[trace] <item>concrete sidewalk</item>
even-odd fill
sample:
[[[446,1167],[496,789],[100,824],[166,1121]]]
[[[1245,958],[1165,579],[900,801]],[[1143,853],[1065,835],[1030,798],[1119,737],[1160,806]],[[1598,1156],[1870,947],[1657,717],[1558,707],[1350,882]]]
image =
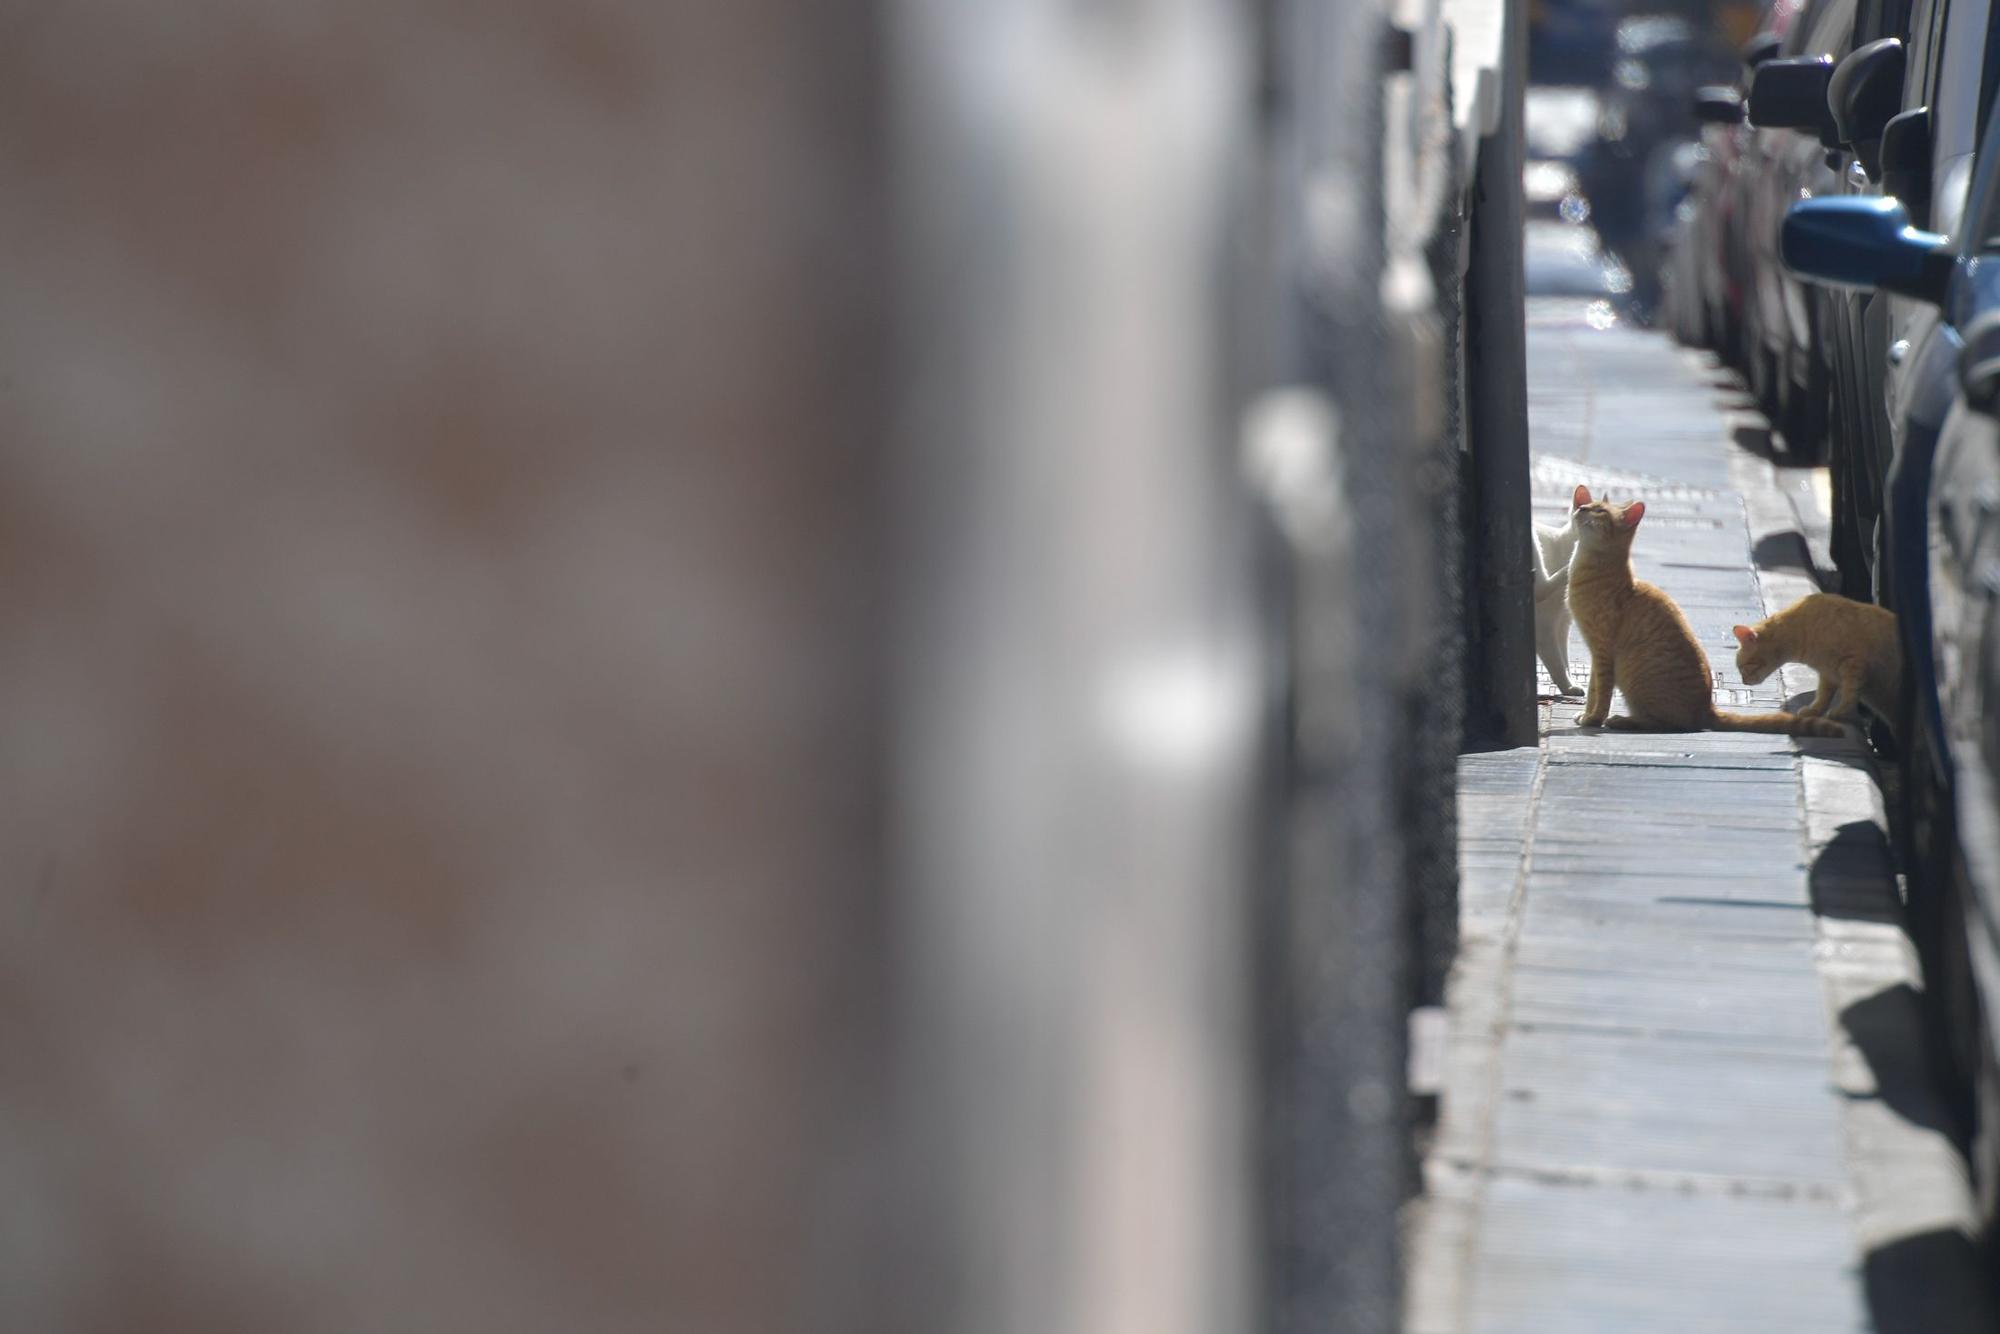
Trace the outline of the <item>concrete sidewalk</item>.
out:
[[[1417,1334],[1844,1331],[1988,1329],[1961,1229],[1970,1215],[1963,1165],[1929,1092],[1917,1022],[1916,985],[1869,755],[1860,743],[1739,734],[1628,734],[1575,728],[1580,702],[1545,699],[1539,748],[1465,757],[1461,765],[1462,947],[1451,985],[1442,1110],[1413,1236],[1408,1328]],[[1537,507],[1557,519],[1575,482],[1649,507],[1634,553],[1639,575],[1664,587],[1685,610],[1716,671],[1718,704],[1759,711],[1811,690],[1808,668],[1749,690],[1735,674],[1730,630],[1811,591],[1798,535],[1800,484],[1730,442],[1734,397],[1717,372],[1655,334],[1591,328],[1576,309],[1537,307],[1530,319],[1530,392]],[[1589,662],[1579,636],[1572,643],[1572,675],[1583,682]]]

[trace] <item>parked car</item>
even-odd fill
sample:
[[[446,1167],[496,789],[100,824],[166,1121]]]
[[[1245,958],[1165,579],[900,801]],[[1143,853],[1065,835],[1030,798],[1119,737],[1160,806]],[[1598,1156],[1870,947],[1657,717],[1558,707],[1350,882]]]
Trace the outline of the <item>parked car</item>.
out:
[[[1577,160],[1592,219],[1606,245],[1620,256],[1634,276],[1634,305],[1647,316],[1658,306],[1660,266],[1677,205],[1689,182],[1684,149],[1700,132],[1692,104],[1695,88],[1727,76],[1733,61],[1711,34],[1677,15],[1653,14],[1627,18],[1616,26],[1610,79],[1603,85],[1597,139]]]
[[[1934,0],[1882,0],[1862,8],[1856,20],[1856,49],[1832,72],[1823,98],[1848,161],[1840,185],[1847,194],[1895,194],[1919,222],[1954,213],[1963,203],[1964,173],[1980,118],[1976,107],[1986,61],[1987,0],[1971,0],[1949,7]],[[1834,505],[1832,544],[1842,593],[1897,606],[1883,558],[1888,529],[1882,518],[1902,418],[1934,432],[1938,410],[1898,415],[1888,407],[1918,383],[1937,383],[1945,371],[1908,361],[1912,324],[1933,318],[1921,308],[1884,294],[1838,293],[1825,303],[1834,388],[1830,457]],[[1960,166],[1939,172],[1939,162]]]
[[[1531,7],[1529,19],[1529,78],[1533,83],[1588,85],[1602,78],[1610,63],[1616,25],[1625,7],[1621,0],[1542,0]]]
[[[1737,157],[1735,139],[1743,120],[1740,92],[1734,87],[1720,85],[1702,88],[1696,96],[1697,118],[1705,122],[1696,150],[1688,191],[1677,208],[1669,258],[1665,303],[1675,338],[1689,347],[1714,345],[1726,320],[1720,312],[1728,297],[1722,289],[1719,236],[1726,223],[1716,215],[1721,188]]]
[[[1524,125],[1527,162],[1523,172],[1524,203],[1527,217],[1583,223],[1590,213],[1576,165],[1595,139],[1600,111],[1600,98],[1592,88],[1577,86],[1540,86],[1527,89],[1524,102]]]
[[[1907,687],[1898,726],[1904,756],[1897,831],[1910,877],[1911,928],[1923,962],[1938,1051],[1959,1092],[1989,1244],[2000,1208],[2000,845],[2000,139],[1993,131],[1993,51],[2000,32],[1985,0],[1958,0],[1951,6],[1920,4],[1915,15],[1926,50],[1915,64],[1950,71],[1968,48],[1977,56],[1976,78],[1937,81],[1929,158],[1938,182],[1928,230],[1914,225],[1907,204],[1892,195],[1816,200],[1792,208],[1783,229],[1783,258],[1799,274],[1887,297],[1890,331],[1905,348],[1888,366],[1886,412],[1896,453],[1887,483],[1885,562],[1904,643]]]
[[[1632,317],[1633,277],[1622,261],[1605,250],[1596,232],[1588,225],[1530,219],[1524,226],[1524,288],[1527,298],[1562,298],[1593,303],[1589,319],[1606,327],[1617,319]]]
[[[1699,143],[1701,151],[1687,200],[1680,212],[1675,243],[1676,287],[1674,325],[1678,337],[1688,345],[1713,347],[1729,364],[1740,364],[1743,291],[1737,175],[1750,133],[1743,108],[1745,87],[1757,67],[1776,56],[1782,38],[1766,30],[1747,42],[1741,51],[1740,82],[1702,87],[1695,95],[1693,112],[1703,127]]]
[[[1834,62],[1852,49],[1856,0],[1807,0],[1786,29],[1778,58],[1764,63],[1754,74],[1747,106],[1749,123],[1756,128],[1746,147],[1739,179],[1745,182],[1743,215],[1749,253],[1750,281],[1746,290],[1743,347],[1748,382],[1794,457],[1815,459],[1823,452],[1831,381],[1820,296],[1781,266],[1777,238],[1786,208],[1795,201],[1837,192],[1838,143],[1825,97]]]

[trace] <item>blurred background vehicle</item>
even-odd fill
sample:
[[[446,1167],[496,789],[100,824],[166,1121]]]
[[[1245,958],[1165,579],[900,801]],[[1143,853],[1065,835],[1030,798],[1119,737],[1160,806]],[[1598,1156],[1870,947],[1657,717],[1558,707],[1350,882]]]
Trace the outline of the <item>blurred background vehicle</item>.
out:
[[[1526,164],[1522,175],[1525,205],[1528,218],[1583,222],[1589,218],[1589,203],[1584,196],[1579,166],[1596,137],[1601,107],[1597,93],[1589,87],[1540,85],[1527,89],[1524,111]]]
[[[1743,44],[1736,80],[1697,89],[1693,110],[1702,127],[1693,180],[1678,212],[1672,242],[1671,304],[1676,337],[1692,346],[1712,346],[1728,364],[1741,365],[1747,262],[1743,226],[1738,222],[1743,187],[1738,178],[1752,131],[1746,121],[1744,103],[1749,77],[1758,64],[1775,57],[1781,38],[1766,32]]]
[[[1824,91],[1833,63],[1851,48],[1856,0],[1806,0],[1800,7],[1774,6],[1772,29],[1783,38],[1776,56],[1754,71],[1747,112],[1753,129],[1740,168],[1749,251],[1742,349],[1748,383],[1791,455],[1804,462],[1822,455],[1831,387],[1820,294],[1786,271],[1776,252],[1783,212],[1795,200],[1832,193],[1837,187],[1835,140]],[[1760,116],[1760,88],[1768,95],[1786,80],[1805,89],[1780,107],[1791,119]]]
[[[1880,535],[1876,525],[1890,453],[1889,428],[1884,409],[1887,303],[1870,295],[1842,289],[1823,289],[1821,310],[1826,314],[1832,385],[1826,452],[1832,475],[1833,555],[1841,592],[1866,600],[1874,596],[1893,609],[1896,603],[1888,587],[1878,584]],[[1929,145],[1913,152],[1915,120],[1906,118],[1891,132],[1908,95],[1927,99],[1929,80],[1920,72],[1905,71],[1911,11],[1909,0],[1874,0],[1857,8],[1852,52],[1843,58],[1829,83],[1827,101],[1835,122],[1842,167],[1835,194],[1877,194],[1889,178],[1893,192],[1911,196],[1911,206],[1928,218],[1931,191],[1928,161],[1920,171],[1911,171],[1908,160],[1928,153]]]
[[[1633,306],[1648,321],[1658,309],[1663,248],[1691,174],[1683,150],[1698,135],[1693,103],[1695,88],[1727,76],[1733,61],[1713,32],[1677,14],[1645,14],[1621,20],[1614,29],[1609,68],[1599,87],[1600,108],[1597,137],[1580,155],[1578,169],[1594,223],[1605,244],[1622,258],[1634,277]]]
[[[1621,259],[1605,250],[1597,233],[1586,223],[1558,220],[1529,220],[1524,232],[1525,290],[1529,299],[1550,298],[1586,302],[1595,310],[1594,321],[1604,323],[1621,318],[1630,319],[1634,300],[1632,275]]]
[[[1739,156],[1738,136],[1742,129],[1742,100],[1740,90],[1730,85],[1709,85],[1698,91],[1695,102],[1696,118],[1703,122],[1700,139],[1695,142],[1687,188],[1676,208],[1663,280],[1663,306],[1676,340],[1690,347],[1707,346],[1712,340],[1711,330],[1724,327],[1731,298],[1726,286],[1720,246],[1727,231],[1719,200],[1726,199],[1727,180]]]

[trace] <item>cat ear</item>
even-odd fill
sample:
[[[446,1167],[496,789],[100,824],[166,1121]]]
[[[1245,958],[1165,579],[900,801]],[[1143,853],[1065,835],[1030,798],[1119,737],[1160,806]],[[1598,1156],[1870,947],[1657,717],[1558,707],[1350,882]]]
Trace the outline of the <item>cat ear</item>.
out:
[[[1747,626],[1739,624],[1732,627],[1732,632],[1739,643],[1746,646],[1754,642],[1758,637],[1756,631]]]
[[[1627,528],[1636,528],[1643,517],[1645,510],[1645,502],[1636,500],[1627,504],[1620,513],[1620,523]]]
[[[1572,499],[1572,509],[1578,509],[1591,503],[1591,496],[1587,486],[1580,484],[1575,487]]]

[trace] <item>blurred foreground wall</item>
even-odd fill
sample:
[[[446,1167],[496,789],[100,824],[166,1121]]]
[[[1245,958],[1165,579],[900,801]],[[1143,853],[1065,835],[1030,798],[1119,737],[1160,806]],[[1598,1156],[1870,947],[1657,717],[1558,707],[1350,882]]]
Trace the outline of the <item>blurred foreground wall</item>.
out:
[[[11,872],[0,910],[0,1327],[10,1331],[753,1330],[818,1327],[866,1247],[837,1169],[866,1138],[881,973],[878,500],[886,414],[878,28],[865,5],[723,4],[80,0],[0,17],[0,811]]]

